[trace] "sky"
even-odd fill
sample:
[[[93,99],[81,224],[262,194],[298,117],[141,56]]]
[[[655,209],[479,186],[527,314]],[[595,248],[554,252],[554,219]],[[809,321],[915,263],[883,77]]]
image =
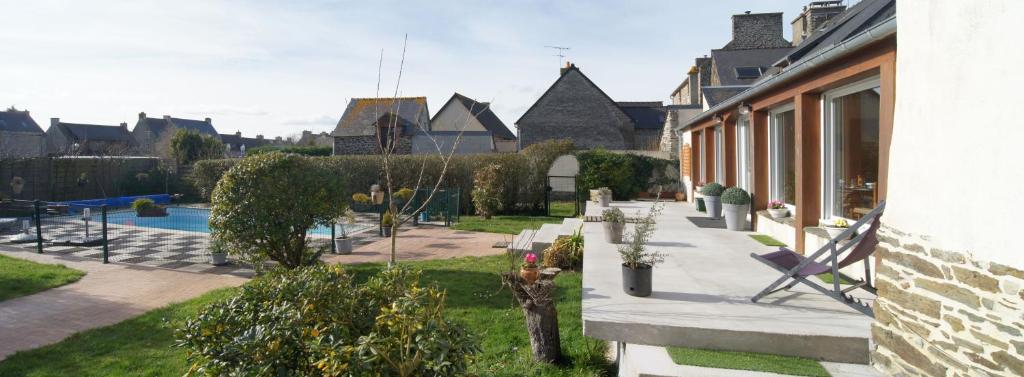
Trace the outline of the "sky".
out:
[[[210,118],[220,133],[289,137],[306,130],[331,132],[350,98],[379,96],[395,95],[404,38],[408,38],[398,95],[427,97],[431,116],[456,92],[487,103],[514,133],[514,122],[558,78],[559,52],[544,46],[566,46],[566,57],[616,101],[668,101],[669,94],[681,82],[694,59],[726,44],[731,36],[731,14],[784,11],[785,38],[792,36],[788,24],[809,0],[705,1],[360,1],[96,1],[0,0],[0,44],[5,52],[0,62],[0,106],[30,110],[34,119],[46,130],[53,116],[67,122],[115,125],[126,121],[132,129],[141,111],[151,117]]]

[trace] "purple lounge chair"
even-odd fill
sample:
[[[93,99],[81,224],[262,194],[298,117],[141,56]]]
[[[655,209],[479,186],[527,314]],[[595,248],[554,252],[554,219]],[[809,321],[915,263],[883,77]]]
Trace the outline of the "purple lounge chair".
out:
[[[876,233],[880,225],[880,218],[886,205],[883,200],[878,206],[836,237],[830,240],[828,244],[806,257],[784,247],[775,252],[764,254],[751,253],[751,257],[768,265],[785,274],[756,295],[750,299],[755,302],[768,295],[783,290],[787,290],[799,283],[805,284],[844,303],[868,316],[873,316],[873,312],[869,305],[847,294],[851,291],[860,288],[875,294],[875,289],[871,287],[869,269],[865,261],[865,279],[858,281],[839,272],[840,269],[857,262],[863,261],[874,252],[878,242]],[[808,276],[821,274],[830,271],[833,277],[833,287],[827,288],[807,279]],[[870,224],[867,230],[855,236],[849,241],[840,245],[839,241],[849,239],[854,233],[869,222]],[[856,282],[853,286],[841,290],[840,279]],[[850,247],[854,247],[841,262],[837,258]],[[776,288],[791,279],[790,283],[780,288]],[[828,258],[817,261],[824,256]]]

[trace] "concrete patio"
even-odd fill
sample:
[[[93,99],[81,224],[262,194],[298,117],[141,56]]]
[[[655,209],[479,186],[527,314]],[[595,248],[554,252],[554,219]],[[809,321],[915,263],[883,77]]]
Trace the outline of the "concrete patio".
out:
[[[775,250],[747,237],[753,233],[724,230],[724,220],[711,220],[687,203],[667,202],[657,221],[657,231],[649,243],[649,248],[666,253],[666,261],[653,270],[653,294],[645,299],[626,295],[621,286],[621,260],[615,245],[605,242],[601,222],[589,222],[584,225],[586,261],[583,274],[583,315],[585,335],[606,340],[635,344],[755,352],[807,357],[825,361],[868,364],[870,327],[873,319],[809,288],[798,286],[790,291],[775,293],[754,304],[750,298],[782,275],[748,256],[752,252],[762,253]],[[653,202],[622,202],[611,204],[620,208],[630,217],[639,217],[646,213]],[[602,209],[589,202],[586,216],[599,216]],[[633,224],[627,224],[627,236]]]

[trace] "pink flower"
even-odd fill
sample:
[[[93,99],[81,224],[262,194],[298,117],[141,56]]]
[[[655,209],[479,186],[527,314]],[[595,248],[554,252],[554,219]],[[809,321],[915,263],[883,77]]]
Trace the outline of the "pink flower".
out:
[[[536,263],[537,259],[536,255],[532,253],[527,253],[524,258],[524,261],[528,264],[532,264]]]

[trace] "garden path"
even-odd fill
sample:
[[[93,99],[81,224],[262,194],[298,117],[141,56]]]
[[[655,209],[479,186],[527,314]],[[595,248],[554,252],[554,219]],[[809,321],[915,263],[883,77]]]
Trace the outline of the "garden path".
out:
[[[507,249],[493,247],[494,243],[511,240],[512,235],[492,233],[453,230],[448,228],[432,226],[413,227],[400,229],[397,247],[399,260],[416,260],[443,259],[467,256],[481,256],[502,254]],[[390,240],[382,237],[370,243],[356,246],[352,254],[346,255],[326,255],[320,258],[329,263],[341,263],[346,264],[376,262],[387,262],[390,256]]]

